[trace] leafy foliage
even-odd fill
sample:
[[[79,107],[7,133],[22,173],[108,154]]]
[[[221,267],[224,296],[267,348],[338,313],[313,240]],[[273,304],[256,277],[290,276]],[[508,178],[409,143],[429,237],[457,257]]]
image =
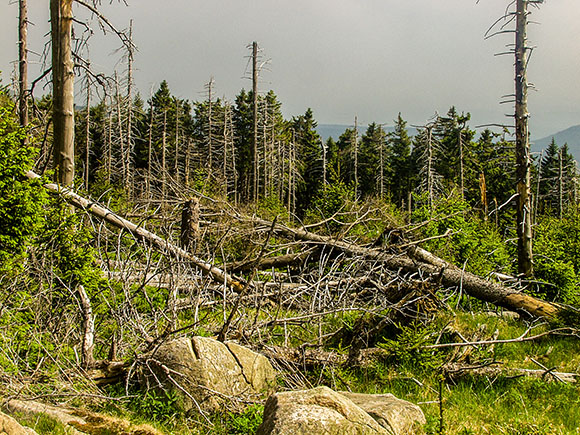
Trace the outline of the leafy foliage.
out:
[[[413,211],[413,221],[418,223],[425,222],[426,224],[421,226],[419,239],[441,236],[447,233],[447,236],[430,240],[423,244],[426,249],[459,266],[465,265],[465,269],[476,274],[484,276],[490,272],[497,271],[509,272],[511,268],[510,260],[511,254],[494,225],[484,221],[472,214],[469,205],[457,195],[452,195],[435,202],[433,211],[429,210],[429,205],[422,196],[416,197],[416,202],[422,205]]]
[[[388,351],[388,362],[393,363],[408,369],[424,371],[433,371],[439,369],[443,361],[442,354],[422,347],[428,344],[433,344],[436,332],[436,325],[426,326],[421,323],[413,323],[407,326],[399,325],[400,334],[394,339],[387,339],[378,346]]]
[[[579,302],[578,287],[580,283],[580,216],[576,210],[571,209],[562,219],[551,216],[541,216],[535,229],[535,255],[534,260],[536,277],[548,284],[539,287],[540,295],[556,301],[576,304]]]
[[[31,144],[24,144],[24,140],[27,136],[26,131],[19,126],[13,114],[13,106],[7,99],[5,104],[0,107],[0,272],[10,270],[21,258],[32,238],[42,225],[42,217],[41,208],[46,196],[37,182],[32,182],[24,177],[24,173],[31,169],[34,162],[35,150]]]

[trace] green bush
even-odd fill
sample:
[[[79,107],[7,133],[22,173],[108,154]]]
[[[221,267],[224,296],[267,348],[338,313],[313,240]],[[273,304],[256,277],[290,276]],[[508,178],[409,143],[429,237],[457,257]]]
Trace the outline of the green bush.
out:
[[[425,349],[424,346],[434,343],[437,331],[437,325],[425,326],[419,322],[406,326],[399,325],[400,332],[396,339],[387,339],[383,343],[379,343],[379,347],[385,349],[388,353],[388,360],[389,362],[410,370],[414,370],[430,372],[439,369],[444,360],[443,353],[429,349]]]
[[[307,210],[306,215],[307,221],[315,222],[327,219],[337,214],[351,211],[354,205],[354,190],[352,186],[346,184],[339,180],[334,181],[329,184],[324,185],[312,202],[311,207]],[[336,222],[330,222],[326,225],[330,233],[340,230],[341,225]]]
[[[467,271],[483,276],[493,271],[498,272],[511,273],[511,259],[512,255],[496,229],[494,224],[483,221],[477,216],[472,214],[470,205],[457,195],[452,195],[446,198],[439,199],[434,205],[432,211],[425,201],[419,199],[415,202],[425,204],[413,211],[412,221],[417,223],[428,222],[427,224],[420,227],[416,239],[424,239],[444,235],[447,231],[451,233],[447,236],[427,241],[421,246],[461,268],[464,264]]]
[[[42,224],[42,205],[45,201],[46,195],[37,182],[31,181],[24,176],[25,172],[32,168],[36,152],[32,145],[22,143],[27,135],[26,131],[19,126],[13,112],[13,103],[5,97],[0,90],[0,154],[0,272],[5,273],[13,268],[20,260],[32,238],[39,230]]]
[[[555,301],[573,304],[578,304],[577,288],[580,283],[580,214],[575,210],[569,210],[567,214],[561,219],[549,216],[541,216],[535,228],[534,247],[534,265],[536,278],[547,283],[547,285],[540,285],[538,291],[539,295]]]

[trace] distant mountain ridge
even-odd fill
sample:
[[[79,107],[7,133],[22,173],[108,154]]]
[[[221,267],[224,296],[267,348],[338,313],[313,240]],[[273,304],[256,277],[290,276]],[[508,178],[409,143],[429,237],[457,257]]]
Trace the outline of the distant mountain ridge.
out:
[[[532,151],[538,153],[547,148],[550,144],[553,138],[558,146],[562,146],[567,143],[571,154],[572,154],[577,162],[580,162],[580,125],[576,125],[556,133],[537,140],[533,140],[531,145]]]

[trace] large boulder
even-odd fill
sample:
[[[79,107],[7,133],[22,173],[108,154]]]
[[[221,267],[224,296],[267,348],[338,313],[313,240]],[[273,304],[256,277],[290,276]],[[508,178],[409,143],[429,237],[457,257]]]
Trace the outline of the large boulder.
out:
[[[0,435],[37,435],[37,432],[32,429],[25,427],[21,425],[13,418],[1,412],[0,413]]]
[[[278,393],[269,397],[265,405],[263,422],[257,431],[258,435],[297,434],[319,435],[340,434],[373,434],[408,435],[420,432],[426,421],[423,413],[418,406],[397,398],[391,394],[363,394],[343,392],[339,393],[323,386],[309,390]]]
[[[399,399],[391,394],[365,394],[346,392],[339,393],[349,399],[365,411],[382,426],[394,435],[415,434],[416,430],[426,423],[425,417],[421,409],[416,405],[407,401]]]
[[[389,432],[378,423],[367,413],[349,399],[325,386],[321,386],[310,390],[284,392],[275,394],[269,397],[265,405],[263,422],[258,429],[257,435],[280,435],[284,434],[305,435],[331,435],[388,434]]]
[[[212,412],[220,410],[224,403],[231,405],[238,403],[240,398],[256,398],[265,393],[274,385],[276,373],[266,357],[234,343],[223,343],[211,338],[201,337],[183,337],[163,344],[145,358],[141,373],[141,381],[149,388],[169,390],[179,397],[179,404],[184,412],[195,411]]]

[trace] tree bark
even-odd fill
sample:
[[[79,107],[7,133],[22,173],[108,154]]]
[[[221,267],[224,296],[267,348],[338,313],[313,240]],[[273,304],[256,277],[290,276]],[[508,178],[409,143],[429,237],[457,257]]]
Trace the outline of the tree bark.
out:
[[[532,235],[531,221],[532,209],[530,190],[530,169],[531,165],[529,139],[529,128],[528,124],[529,116],[527,105],[528,86],[527,77],[527,18],[528,12],[527,8],[528,0],[517,0],[516,23],[515,68],[515,89],[516,93],[515,112],[516,144],[516,160],[517,194],[518,192],[516,220],[518,243],[518,272],[526,277],[533,276]]]
[[[91,93],[90,78],[87,72],[86,78],[87,82],[86,109],[85,146],[85,168],[84,175],[85,179],[84,182],[85,190],[88,191],[89,187],[90,163],[90,125],[91,119],[90,115]]]
[[[319,250],[314,248],[298,253],[281,255],[274,257],[261,258],[257,263],[253,260],[245,261],[231,264],[228,268],[230,270],[237,273],[250,271],[254,267],[259,270],[266,270],[274,268],[295,267],[304,264],[309,258],[314,260],[319,258]]]
[[[185,202],[182,210],[181,231],[180,239],[181,247],[186,250],[189,251],[197,245],[197,241],[199,237],[199,226],[200,208],[199,199],[193,198]]]
[[[52,54],[53,100],[53,131],[54,153],[55,181],[62,186],[69,186],[73,184],[74,178],[74,75],[71,48],[72,20],[73,22],[72,6],[73,0],[50,0],[51,26]]]
[[[82,345],[82,359],[81,364],[84,369],[92,368],[95,364],[94,356],[93,352],[94,348],[94,339],[95,325],[91,302],[89,297],[86,291],[82,285],[78,285],[78,290],[82,311],[83,319],[82,332],[83,330]]]

